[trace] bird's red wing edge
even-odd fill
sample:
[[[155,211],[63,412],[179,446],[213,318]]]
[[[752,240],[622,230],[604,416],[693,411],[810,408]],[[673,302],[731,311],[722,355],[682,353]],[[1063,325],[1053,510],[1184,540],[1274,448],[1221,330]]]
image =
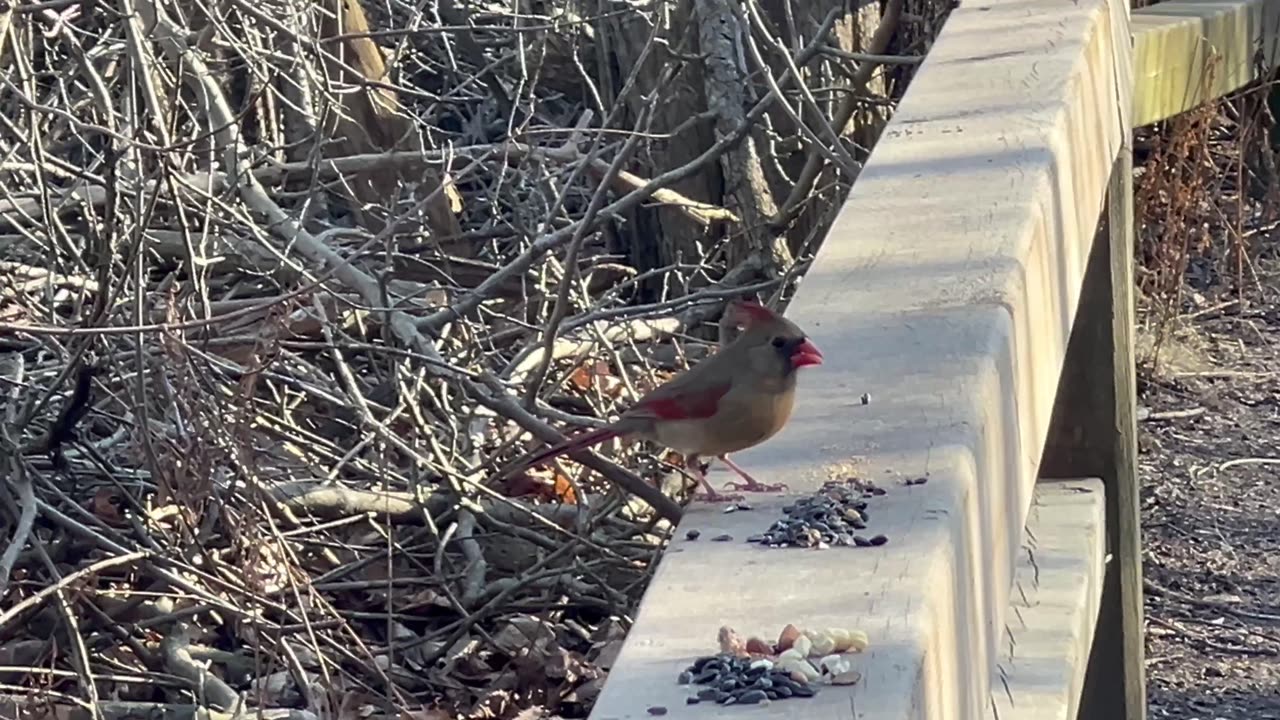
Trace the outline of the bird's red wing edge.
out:
[[[637,404],[634,409],[661,420],[704,419],[710,417],[716,413],[720,399],[730,390],[730,384],[726,383],[715,387],[661,397],[649,398]]]

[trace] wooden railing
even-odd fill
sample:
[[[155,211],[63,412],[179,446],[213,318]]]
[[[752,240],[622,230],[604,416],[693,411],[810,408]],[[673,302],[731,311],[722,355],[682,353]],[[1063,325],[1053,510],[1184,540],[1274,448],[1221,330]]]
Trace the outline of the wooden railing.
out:
[[[940,718],[1145,718],[1140,549],[1134,443],[1132,128],[1194,107],[1253,82],[1274,65],[1280,0],[1163,3],[1131,13],[1124,0],[968,0],[952,13],[858,179],[788,311],[824,349],[826,364],[802,377],[795,417],[779,437],[735,458],[765,482],[788,482],[791,495],[758,500],[752,511],[726,514],[717,506],[691,506],[659,567],[592,716],[595,720],[648,717],[662,708],[667,717]],[[862,679],[854,685],[825,687],[815,698],[751,707],[687,705],[676,675],[692,658],[713,652],[719,627],[768,636],[790,622],[803,627],[851,627],[867,632],[871,646],[853,659]],[[890,538],[884,546],[820,550],[764,549],[743,541],[766,528],[797,495],[851,475],[871,479],[888,492],[871,501],[871,532]],[[690,529],[701,530],[701,541],[683,540]],[[706,542],[725,533],[734,542]]]

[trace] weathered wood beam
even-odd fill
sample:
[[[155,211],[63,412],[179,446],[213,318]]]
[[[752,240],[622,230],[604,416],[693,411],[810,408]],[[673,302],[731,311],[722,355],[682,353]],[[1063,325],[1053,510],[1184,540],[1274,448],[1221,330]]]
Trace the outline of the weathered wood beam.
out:
[[[1107,550],[1109,557],[1097,634],[1081,701],[1082,717],[1105,717],[1120,720],[1146,720],[1140,511],[1136,456],[1136,386],[1134,360],[1134,221],[1132,179],[1132,154],[1127,145],[1114,166],[1108,196],[1108,209],[1089,262],[1076,323],[1069,345],[1040,471],[1047,478],[1098,476],[1106,487]]]
[[[1106,540],[1103,484],[1097,479],[1042,481],[1036,487],[1035,500],[1028,520],[1024,545],[1020,552],[996,677],[992,680],[989,720],[1075,720],[1079,717],[1108,717],[1112,715],[1077,715],[1086,666],[1095,637],[1105,563]]]
[[[1210,0],[1166,0],[1132,12],[1135,81],[1134,92],[1134,125],[1140,126],[1169,118],[1235,91],[1263,77],[1276,65],[1280,32],[1280,0],[1237,0],[1226,2]]]

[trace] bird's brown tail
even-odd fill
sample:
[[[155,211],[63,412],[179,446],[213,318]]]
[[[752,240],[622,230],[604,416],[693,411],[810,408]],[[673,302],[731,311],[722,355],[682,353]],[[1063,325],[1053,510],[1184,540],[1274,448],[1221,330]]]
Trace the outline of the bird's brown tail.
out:
[[[619,432],[615,429],[606,427],[576,435],[529,458],[523,465],[527,467],[532,467],[555,457],[591,446],[618,436]]]

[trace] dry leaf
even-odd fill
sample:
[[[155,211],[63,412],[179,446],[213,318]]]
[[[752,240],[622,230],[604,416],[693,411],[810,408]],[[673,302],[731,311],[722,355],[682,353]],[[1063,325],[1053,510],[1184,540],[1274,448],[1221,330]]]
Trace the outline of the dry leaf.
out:
[[[120,508],[121,501],[116,490],[109,487],[100,487],[92,499],[90,510],[94,515],[108,524],[118,527],[126,526],[128,523]]]
[[[571,385],[580,392],[586,392],[593,389],[607,396],[615,396],[622,390],[622,381],[615,376],[607,362],[598,360],[577,366],[570,374],[568,380]]]
[[[463,209],[463,197],[457,188],[452,175],[446,172],[441,181],[443,192],[448,202],[450,211],[456,215],[461,213]]]
[[[591,388],[592,374],[585,365],[579,365],[569,374],[568,381],[573,387],[582,392],[588,391]]]
[[[503,493],[508,497],[517,498],[544,493],[549,484],[547,480],[529,472],[522,472],[506,478],[503,482]]]
[[[493,646],[508,655],[515,656],[522,650],[529,649],[540,643],[550,644],[555,642],[555,629],[550,623],[530,615],[519,615],[511,618],[498,632],[493,635]]]
[[[405,612],[411,610],[434,607],[448,609],[453,608],[448,598],[431,588],[425,588],[418,591],[406,593],[398,593],[394,595],[393,605],[398,611]]]
[[[577,504],[576,494],[573,486],[568,477],[558,472],[555,475],[553,491],[554,497],[564,504]]]
[[[545,502],[560,502],[566,504],[577,504],[576,494],[568,477],[555,470],[554,477],[545,477],[539,473],[531,472],[520,473],[507,478],[503,482],[504,494],[509,497],[532,497]]]
[[[499,718],[504,716],[511,707],[513,703],[512,693],[504,690],[497,690],[486,693],[472,708],[467,717]]]

